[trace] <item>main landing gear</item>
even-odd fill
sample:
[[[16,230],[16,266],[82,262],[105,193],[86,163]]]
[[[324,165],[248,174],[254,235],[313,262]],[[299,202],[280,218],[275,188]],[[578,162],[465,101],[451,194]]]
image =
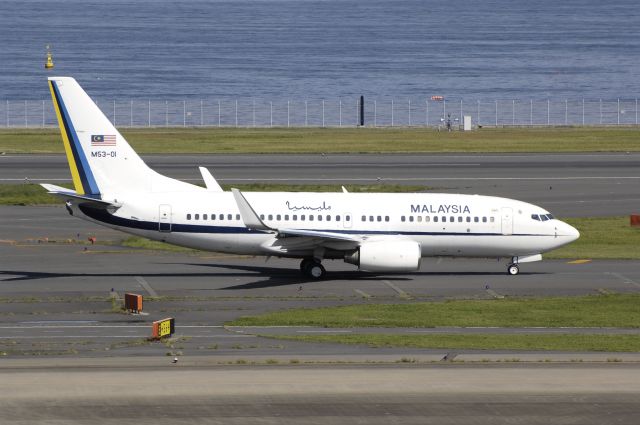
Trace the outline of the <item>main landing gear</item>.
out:
[[[509,275],[515,275],[519,274],[519,267],[517,264],[513,263],[508,265],[507,271]]]
[[[315,259],[306,258],[301,261],[300,265],[300,269],[305,276],[310,277],[314,279],[320,279],[324,277],[326,273],[325,269],[320,262]]]

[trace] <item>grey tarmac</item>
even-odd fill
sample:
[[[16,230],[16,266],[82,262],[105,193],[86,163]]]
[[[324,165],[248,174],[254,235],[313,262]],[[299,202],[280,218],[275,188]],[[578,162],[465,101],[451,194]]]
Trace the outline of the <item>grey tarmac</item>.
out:
[[[534,296],[575,295],[640,291],[640,265],[638,261],[592,261],[579,264],[557,260],[523,264],[521,274],[516,277],[505,275],[506,261],[425,259],[420,272],[405,274],[383,274],[361,273],[341,261],[327,261],[328,277],[322,281],[310,281],[301,276],[296,260],[255,258],[200,252],[154,252],[108,245],[122,237],[120,233],[68,216],[62,206],[48,207],[1,207],[0,241],[0,350],[9,357],[34,356],[164,356],[178,353],[187,356],[275,357],[287,362],[291,357],[324,356],[335,360],[337,356],[347,356],[353,361],[392,355],[394,361],[404,356],[434,355],[438,360],[448,353],[441,350],[371,348],[367,346],[306,343],[276,340],[258,336],[279,333],[299,334],[326,331],[305,328],[237,330],[223,327],[225,323],[238,317],[288,308],[333,306],[360,303],[396,303],[463,298],[487,299],[504,296]],[[178,326],[174,340],[168,344],[148,342],[152,321],[175,316]],[[125,291],[145,296],[144,315],[123,314],[117,307]],[[384,332],[468,332],[544,332],[538,329],[501,330],[497,329],[392,329]],[[598,329],[596,333],[637,332],[633,330]],[[97,236],[97,245],[87,243],[88,236]],[[571,329],[567,333],[589,332],[589,330]],[[470,350],[456,354],[484,354]],[[605,360],[612,355],[604,354],[598,360]],[[498,356],[513,356],[506,351]],[[331,332],[353,332],[345,329]]]
[[[3,384],[0,388],[0,411],[4,422],[18,424],[53,423],[114,424],[129,421],[142,424],[205,423],[223,424],[328,424],[355,423],[380,424],[398,423],[417,424],[537,424],[560,423],[601,424],[606,423],[635,424],[640,413],[640,365],[520,365],[372,366],[232,366],[203,367],[174,364],[104,368],[84,365],[81,359],[75,367],[39,368],[36,361],[31,368],[15,368],[3,374]]]
[[[263,182],[300,184],[309,183],[357,184],[385,183],[425,185],[438,192],[492,195],[523,200],[544,207],[559,216],[597,216],[626,215],[638,211],[640,200],[638,185],[640,181],[640,153],[538,154],[338,154],[316,155],[144,155],[144,159],[152,168],[168,176],[194,182],[202,182],[197,166],[205,166],[223,183]],[[2,155],[0,159],[0,183],[20,183],[25,181],[58,183],[71,181],[66,159],[63,155]]]

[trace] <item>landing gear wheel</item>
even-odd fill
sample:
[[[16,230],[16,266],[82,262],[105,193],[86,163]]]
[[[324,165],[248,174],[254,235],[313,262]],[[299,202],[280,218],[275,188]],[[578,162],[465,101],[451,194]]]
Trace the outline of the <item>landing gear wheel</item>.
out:
[[[320,279],[324,277],[326,273],[326,271],[324,267],[319,263],[312,263],[307,269],[307,275],[315,279]]]
[[[510,264],[507,270],[509,275],[515,275],[519,274],[519,268],[517,264]]]
[[[303,260],[303,264],[301,264],[301,267],[303,274],[314,279],[320,279],[324,277],[326,273],[325,269],[319,262],[311,260]]]
[[[307,258],[305,258],[301,261],[300,266],[300,270],[305,274],[307,273],[306,270],[312,263],[314,263],[313,259]]]

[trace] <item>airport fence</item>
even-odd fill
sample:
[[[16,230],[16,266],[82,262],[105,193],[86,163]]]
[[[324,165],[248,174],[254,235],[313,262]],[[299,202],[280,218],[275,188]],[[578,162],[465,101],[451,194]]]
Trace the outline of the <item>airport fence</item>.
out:
[[[474,126],[498,127],[527,126],[634,126],[639,124],[638,99],[592,100],[583,99],[575,100],[554,99],[536,100],[440,100],[384,97],[376,99],[364,98],[364,125],[368,127],[443,127],[447,119],[451,119],[454,128],[461,124],[463,116],[469,115]],[[97,104],[109,119],[118,127],[287,127],[354,127],[360,124],[360,97],[353,99],[266,100],[262,99],[172,100],[98,100]],[[51,100],[7,100],[0,103],[0,127],[13,128],[33,128],[58,126]]]

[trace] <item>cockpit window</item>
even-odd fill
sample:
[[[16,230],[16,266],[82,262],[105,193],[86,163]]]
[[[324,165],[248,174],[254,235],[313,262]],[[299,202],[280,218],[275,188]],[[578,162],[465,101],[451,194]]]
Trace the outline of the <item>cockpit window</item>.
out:
[[[547,214],[548,219],[550,220],[554,219],[554,216],[551,214]]]
[[[540,218],[538,214],[532,214],[531,217],[534,220],[540,221]]]
[[[545,214],[541,215],[540,216],[541,221],[547,221],[549,220],[547,216],[548,215],[543,215]]]

